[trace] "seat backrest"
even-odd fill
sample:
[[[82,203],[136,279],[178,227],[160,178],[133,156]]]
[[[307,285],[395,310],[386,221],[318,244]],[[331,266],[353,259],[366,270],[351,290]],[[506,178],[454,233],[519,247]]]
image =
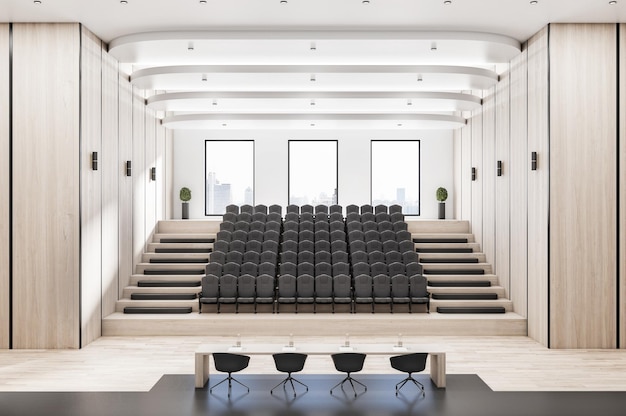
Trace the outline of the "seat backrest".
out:
[[[213,243],[213,252],[218,251],[220,251],[224,253],[228,252],[230,243],[232,241],[219,240]]]
[[[364,239],[366,243],[370,241],[379,241],[380,235],[378,231],[376,230],[369,230],[365,232],[364,233]]]
[[[352,268],[353,272],[353,276],[355,277],[361,275],[370,275],[370,267],[368,263],[366,262],[358,262],[353,264]]]
[[[226,297],[233,298],[237,297],[237,281],[238,277],[231,274],[223,274],[219,279],[219,297]]]
[[[356,240],[350,242],[350,252],[361,251],[367,251],[366,245],[364,241],[362,240]]]
[[[317,239],[314,244],[314,251],[316,254],[320,252],[328,252],[330,255],[331,249],[331,243],[325,240],[321,240],[317,241]]]
[[[406,354],[395,356],[390,357],[390,361],[391,367],[399,371],[409,373],[420,372],[425,370],[428,353],[409,353],[411,354]]]
[[[380,251],[376,250],[369,253],[368,254],[368,260],[369,264],[372,264],[380,262],[385,262],[385,254]]]
[[[247,263],[243,263],[240,269],[240,275],[244,275],[245,274],[250,275],[256,277],[257,275],[258,268],[258,264],[257,263],[249,262],[245,262]]]
[[[390,212],[389,220],[393,223],[398,222],[404,222],[404,216],[402,213],[398,212]]]
[[[304,274],[298,276],[296,280],[297,288],[297,297],[314,297],[315,293],[315,282],[314,278],[312,274]]]
[[[266,239],[262,244],[262,252],[266,251],[270,251],[274,253],[278,253],[278,242],[274,240],[268,240]]]
[[[232,237],[231,242],[237,240],[239,240],[245,242],[248,240],[248,231],[242,230],[237,230],[232,233]]]
[[[260,264],[265,263],[269,263],[275,265],[277,264],[277,256],[278,256],[274,251],[266,250],[268,251],[264,251],[260,254],[259,263]]]
[[[361,215],[363,215],[365,213],[373,213],[373,206],[368,204],[364,204],[366,205],[361,205],[360,210]]]
[[[314,276],[315,271],[313,263],[307,262],[301,262],[303,263],[298,263],[297,268],[297,276],[306,275]]]
[[[322,243],[326,243],[328,246],[328,250],[324,250],[319,247],[317,242],[316,241],[315,247],[316,251],[315,252],[315,264],[327,262],[325,263],[331,263],[332,261],[332,257],[330,251],[330,243],[326,242],[319,242]]]
[[[299,241],[309,241],[313,242],[315,237],[314,236],[314,232],[311,230],[301,230],[299,233]]]
[[[266,219],[266,223],[269,222],[277,222],[280,224],[282,221],[282,217],[281,213],[274,212],[270,212],[267,216]]]
[[[260,255],[258,252],[254,251],[246,251],[243,256],[243,260],[241,261],[245,264],[246,263],[252,263],[256,265],[258,265],[260,261]]]
[[[274,353],[273,356],[276,368],[278,371],[287,373],[298,372],[302,370],[308,355],[300,353]]]
[[[229,353],[212,353],[216,370],[222,372],[228,373],[237,372],[247,368],[249,363],[250,357],[245,355]]]
[[[332,277],[328,274],[320,274],[315,277],[315,295],[318,297],[332,297],[333,293],[333,282]]]
[[[354,294],[356,298],[372,297],[372,277],[369,275],[362,274],[360,275],[355,275],[354,280]]]
[[[348,232],[348,239],[350,242],[357,241],[365,241],[365,237],[363,232],[359,230],[356,229]]]
[[[241,252],[237,251],[229,251],[226,255],[226,262],[228,263],[232,263],[241,264],[243,259],[243,255]]]
[[[259,253],[264,250],[263,249],[262,244],[260,241],[254,240],[252,240],[247,242],[245,247],[247,251],[254,251],[258,253]]]
[[[254,213],[260,213],[267,214],[268,212],[268,208],[266,205],[262,204],[258,204],[254,206]]]
[[[254,213],[254,207],[251,205],[249,204],[245,204],[240,206],[240,213],[247,213],[251,215]]]
[[[316,234],[321,231],[330,232],[330,226],[328,221],[324,221],[316,220],[315,225],[315,232]]]
[[[231,232],[235,230],[234,222],[230,221],[224,221],[220,223],[220,231],[223,230],[231,231]]]
[[[240,263],[232,262],[227,262],[227,263],[223,265],[222,272],[222,276],[228,274],[238,277],[240,273]]]
[[[263,275],[267,275],[273,277],[277,276],[276,275],[276,264],[274,263],[267,262],[263,262],[259,265],[258,270],[258,274],[259,276]]]
[[[216,236],[217,241],[221,241],[230,242],[232,239],[232,234],[230,231],[226,230],[222,230],[218,232]]]
[[[392,204],[394,205],[389,206],[388,210],[389,214],[399,213],[402,214],[402,206],[401,206],[397,204]]]
[[[416,275],[422,275],[423,273],[423,269],[421,265],[417,262],[412,262],[405,265],[406,274],[410,277]]]
[[[374,297],[391,297],[391,280],[389,276],[385,274],[378,274],[373,277],[373,291]]]
[[[285,262],[281,263],[279,267],[280,273],[282,275],[291,275],[296,276],[297,274],[297,267],[295,263],[294,263]]]
[[[282,216],[282,206],[275,204],[271,205],[268,207],[269,213],[277,213]]]
[[[275,285],[275,279],[273,276],[266,274],[260,274],[256,280],[256,296],[265,298],[274,297]]]
[[[328,206],[323,204],[320,204],[315,206],[315,213],[321,213],[328,214]]]
[[[313,206],[309,204],[305,204],[300,207],[300,210],[301,214],[304,213],[308,213],[313,214],[314,212],[314,208]]]
[[[246,244],[244,241],[240,240],[234,240],[230,242],[229,247],[229,251],[238,251],[242,253],[245,252]]]
[[[226,212],[226,213],[222,215],[222,218],[223,222],[227,222],[226,221],[234,223],[238,221],[237,220],[238,212],[237,213],[231,212]],[[238,210],[238,206],[237,209]]]
[[[239,212],[241,213],[237,215],[237,222],[250,223],[252,220],[252,213],[250,212]]]
[[[295,275],[287,274],[281,275],[278,279],[278,296],[281,297],[292,297],[290,298],[296,297],[297,290],[296,289],[296,279]]]
[[[225,259],[226,255],[224,251],[215,251],[214,249],[214,251],[210,253],[210,262],[213,263],[217,263],[222,265],[226,263]]]
[[[298,244],[298,250],[301,251],[309,251],[313,252],[315,249],[313,240],[311,239],[312,240],[308,240],[300,241]]]
[[[358,206],[354,204],[349,204],[351,205],[346,206],[346,214],[355,213],[359,214],[359,208]]]
[[[319,241],[330,241],[330,233],[329,231],[324,229],[319,229],[321,230],[316,231],[314,235],[314,239],[316,242]],[[328,223],[324,223],[327,225],[328,227]]]
[[[332,264],[333,276],[341,275],[339,274],[344,274],[349,275],[349,271],[350,267],[348,263],[338,262],[340,263],[336,263]]]
[[[295,212],[290,212],[288,211],[285,216],[284,220],[287,221],[292,221],[299,222],[299,213]]]
[[[386,253],[392,251],[398,251],[399,249],[398,243],[394,240],[388,240],[383,242],[383,251]]]
[[[349,257],[347,252],[342,250],[332,251],[332,258],[331,260],[332,264],[339,263],[348,263],[349,261]]]
[[[238,279],[238,297],[246,298],[255,297],[256,281],[256,275],[242,274]]]
[[[252,222],[258,222],[265,223],[267,219],[267,214],[262,212],[255,212],[252,217]]]
[[[410,252],[415,252],[415,245],[412,241],[406,240],[404,240],[399,242],[398,247],[399,245],[399,250],[401,253]]]
[[[350,223],[351,222],[361,222],[361,215],[356,212],[351,212],[346,215],[346,219],[345,220],[346,224]]]
[[[315,229],[314,222],[310,221],[301,221],[299,225],[299,231],[301,232],[306,231],[311,232],[313,233]]]
[[[412,263],[418,263],[419,259],[419,258],[418,254],[414,251],[409,251],[402,253],[403,263],[406,265]]]
[[[427,279],[423,275],[419,274],[420,275],[413,275],[409,277],[409,284],[411,297],[428,297],[427,283]]]
[[[298,262],[298,254],[294,251],[288,250],[286,251],[282,251],[280,255],[281,263],[290,263],[297,264]]]
[[[315,264],[315,276],[326,275],[332,275],[332,266],[330,263],[326,262],[319,262]]]
[[[342,275],[337,275],[333,276],[333,292],[335,298],[351,298],[351,278],[346,274]]]
[[[291,204],[286,207],[286,212],[289,213],[294,213],[298,214],[300,213],[300,209],[299,206]]]
[[[400,231],[406,231],[408,230],[408,226],[406,222],[402,221],[395,221],[397,222],[393,222],[393,230],[397,232]]]
[[[391,280],[391,294],[393,298],[409,297],[410,292],[409,289],[409,280],[407,276],[402,274],[395,274],[397,275],[392,275]]]
[[[389,222],[389,228],[392,229],[392,223],[390,222],[390,218],[389,214],[382,212],[380,213],[376,213],[375,216],[375,221],[380,224],[382,222]]]
[[[286,231],[290,230],[298,232],[299,230],[299,225],[297,221],[289,220],[288,220],[283,223],[283,230]]]
[[[387,271],[388,272],[386,263],[382,262],[376,262],[370,265],[370,275],[374,277],[378,275],[387,275]]]
[[[279,241],[280,232],[281,228],[281,224],[278,222],[274,221],[270,221],[266,223],[266,225],[264,233],[264,241],[269,239],[273,240],[277,242]]]
[[[300,251],[297,256],[298,263],[309,263],[314,264],[315,260],[315,257],[312,251]]]
[[[206,274],[202,279],[202,297],[218,298],[219,293],[219,280],[220,276],[213,274]]]
[[[257,241],[262,242],[264,239],[264,232],[261,230],[254,230],[250,229],[252,230],[248,233],[248,241]],[[256,223],[251,223],[254,224]]]
[[[256,220],[253,220],[250,224],[250,232],[255,231],[261,232],[261,233],[265,231],[265,222],[260,221]]]
[[[378,232],[378,226],[376,222],[374,221],[365,221],[363,222],[362,223],[362,228],[364,233],[371,230]]]
[[[368,263],[369,261],[368,254],[364,251],[356,251],[351,253],[351,258],[352,264],[362,263],[360,262]]]
[[[342,206],[337,204],[334,204],[330,206],[329,209],[330,214],[336,213],[341,214],[342,214]]]
[[[384,220],[378,222],[378,230],[379,232],[388,231],[393,231],[393,225],[391,222]]]
[[[337,371],[341,372],[350,373],[361,371],[363,367],[366,356],[366,354],[360,353],[337,353],[331,355],[334,364]]]
[[[403,264],[403,258],[399,251],[391,251],[385,252],[385,260],[388,265],[392,264],[393,263],[398,262]]]
[[[239,214],[239,208],[238,206],[234,204],[231,204],[226,206],[226,212],[229,213],[234,213],[235,215]]]
[[[302,212],[300,215],[300,222],[308,221],[309,222],[314,222],[315,218],[314,219],[314,214],[310,212]]]
[[[342,213],[338,212],[332,212],[329,216],[329,222],[338,222],[342,223],[344,222],[344,218]]]
[[[382,244],[380,241],[376,240],[371,240],[366,242],[366,251],[369,253],[375,251],[382,251]]]
[[[379,204],[375,206],[375,214],[383,213],[387,213],[388,209],[389,208],[385,205],[383,204]]]
[[[218,277],[221,276],[222,272],[222,263],[211,262],[209,263],[208,263],[205,269],[207,275],[210,274],[214,275]]]

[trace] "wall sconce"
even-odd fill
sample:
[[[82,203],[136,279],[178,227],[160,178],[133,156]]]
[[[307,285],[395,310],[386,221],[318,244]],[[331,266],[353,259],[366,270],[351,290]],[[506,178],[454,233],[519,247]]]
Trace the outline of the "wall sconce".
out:
[[[126,161],[126,176],[130,177],[132,174],[132,165],[131,161]]]
[[[473,167],[471,169],[471,180],[474,181],[476,180],[476,169],[477,168]]]
[[[98,153],[96,152],[92,152],[91,157],[91,165],[93,171],[98,170]]]
[[[497,176],[502,176],[502,161],[498,160],[497,163]]]
[[[531,152],[531,170],[535,171],[536,169],[537,171],[537,152],[533,152],[535,151]]]
[[[156,181],[156,167],[152,167],[151,170],[151,179],[152,181]]]

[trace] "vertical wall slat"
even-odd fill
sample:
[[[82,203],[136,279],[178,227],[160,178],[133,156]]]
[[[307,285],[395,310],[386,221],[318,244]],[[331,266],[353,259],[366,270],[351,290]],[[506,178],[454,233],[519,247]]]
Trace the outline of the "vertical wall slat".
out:
[[[474,235],[476,242],[480,244],[482,251],[483,239],[483,186],[485,178],[483,166],[483,129],[482,108],[474,111],[472,115],[471,132],[471,167],[475,168],[476,174],[475,180],[471,182],[471,230]],[[482,92],[478,92],[474,94],[482,97]]]
[[[0,349],[5,349],[9,347],[10,331],[10,202],[10,132],[9,108],[10,94],[9,87],[10,83],[9,74],[9,36],[9,24],[0,24],[0,108],[5,109],[0,112],[0,193],[2,197],[0,201]]]
[[[461,173],[461,219],[463,220],[470,221],[470,225],[471,227],[472,213],[472,183],[471,178],[472,156],[472,119],[468,118],[466,126],[461,129]]]
[[[156,124],[155,111],[146,107],[145,112],[145,171],[146,175],[145,190],[145,216],[144,243],[152,241],[152,237],[155,231],[156,223],[156,209],[157,211],[156,190],[157,186],[156,181],[151,179],[151,169],[156,167]]]
[[[146,205],[145,196],[146,184],[148,179],[145,161],[145,108],[143,91],[133,87],[132,105],[132,128],[133,132],[132,145],[132,180],[133,184],[132,209],[132,227],[133,231],[132,235],[133,245],[133,267],[141,263],[142,255],[145,250],[145,209]]]
[[[124,289],[129,283],[133,270],[133,240],[131,230],[134,230],[133,221],[133,177],[136,173],[133,156],[133,94],[132,87],[127,76],[120,73],[118,77],[119,93],[119,105],[118,110],[119,128],[118,132],[119,152],[119,162],[118,169],[123,172],[118,176],[119,180],[119,236],[119,274],[118,297],[122,298]],[[126,161],[131,161],[131,176],[126,176]]]
[[[619,39],[619,60],[620,75],[619,88],[620,92],[619,103],[619,144],[620,154],[619,158],[620,162],[619,183],[619,203],[620,207],[619,220],[619,258],[620,270],[619,285],[620,289],[619,293],[620,305],[619,315],[620,331],[620,348],[626,348],[626,23],[619,25],[620,38]]]
[[[496,87],[494,86],[485,92],[483,100],[482,123],[483,123],[482,134],[482,167],[481,172],[482,194],[482,250],[486,257],[486,261],[496,267],[495,256],[495,202],[496,198],[495,191],[496,170],[495,161],[495,121]]]

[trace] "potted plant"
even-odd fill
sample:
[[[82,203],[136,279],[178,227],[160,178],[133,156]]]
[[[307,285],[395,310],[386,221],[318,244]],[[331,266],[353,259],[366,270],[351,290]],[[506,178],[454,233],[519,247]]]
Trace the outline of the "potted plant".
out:
[[[446,189],[442,187],[439,187],[436,191],[436,197],[439,202],[438,213],[438,219],[445,219],[445,202],[448,196],[448,193]]]
[[[182,219],[189,219],[189,202],[191,198],[191,192],[189,188],[185,187],[184,187],[180,189],[179,197],[182,202]]]

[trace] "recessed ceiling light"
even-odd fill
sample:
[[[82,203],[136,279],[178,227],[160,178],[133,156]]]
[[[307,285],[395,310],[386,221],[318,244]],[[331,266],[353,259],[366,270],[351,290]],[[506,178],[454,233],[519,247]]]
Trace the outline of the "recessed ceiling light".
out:
[[[222,126],[225,127],[227,126],[227,123],[222,123]]]
[[[314,99],[313,98],[310,102],[311,107],[312,106],[316,105],[316,103]]]
[[[218,101],[214,99],[212,102],[212,105],[216,106],[218,103],[216,102]]]
[[[281,0],[280,3],[281,4],[286,4],[289,2],[286,0]]]
[[[362,4],[369,4],[370,2],[370,0],[362,0]]]
[[[310,46],[310,50],[313,51],[317,50],[316,49],[316,44],[315,42],[311,42]]]
[[[207,0],[199,0],[199,4],[204,5],[208,4],[207,3]]]
[[[397,126],[400,127],[404,125],[402,123],[398,123]]]
[[[40,0],[34,0],[33,3],[37,5],[43,4],[42,3],[42,1]]]
[[[310,126],[312,126],[312,127],[316,125],[315,123],[311,123]]]
[[[310,79],[310,81],[315,82],[316,80],[316,76],[315,74],[311,74]]]
[[[417,79],[418,82],[422,82],[423,80],[423,78],[421,74],[418,74]]]
[[[188,51],[192,51],[194,50],[194,46],[193,42],[189,42],[188,45],[187,49]]]
[[[120,4],[124,5],[128,4],[128,1],[126,0],[120,0]]]
[[[409,99],[407,101],[407,106],[412,106],[412,101],[413,100]]]
[[[436,42],[432,42],[431,45],[430,50],[432,51],[436,51],[437,49],[437,44]]]
[[[616,5],[617,3],[617,1],[616,0],[612,0],[611,2],[610,0],[608,4],[611,5]]]
[[[201,80],[203,81],[207,81],[207,75],[205,74],[203,74]]]
[[[533,0],[531,1],[530,2],[531,5],[536,5],[538,4],[538,0]]]
[[[444,3],[444,5],[448,5],[452,4],[452,1],[450,0],[446,0],[442,3]]]

